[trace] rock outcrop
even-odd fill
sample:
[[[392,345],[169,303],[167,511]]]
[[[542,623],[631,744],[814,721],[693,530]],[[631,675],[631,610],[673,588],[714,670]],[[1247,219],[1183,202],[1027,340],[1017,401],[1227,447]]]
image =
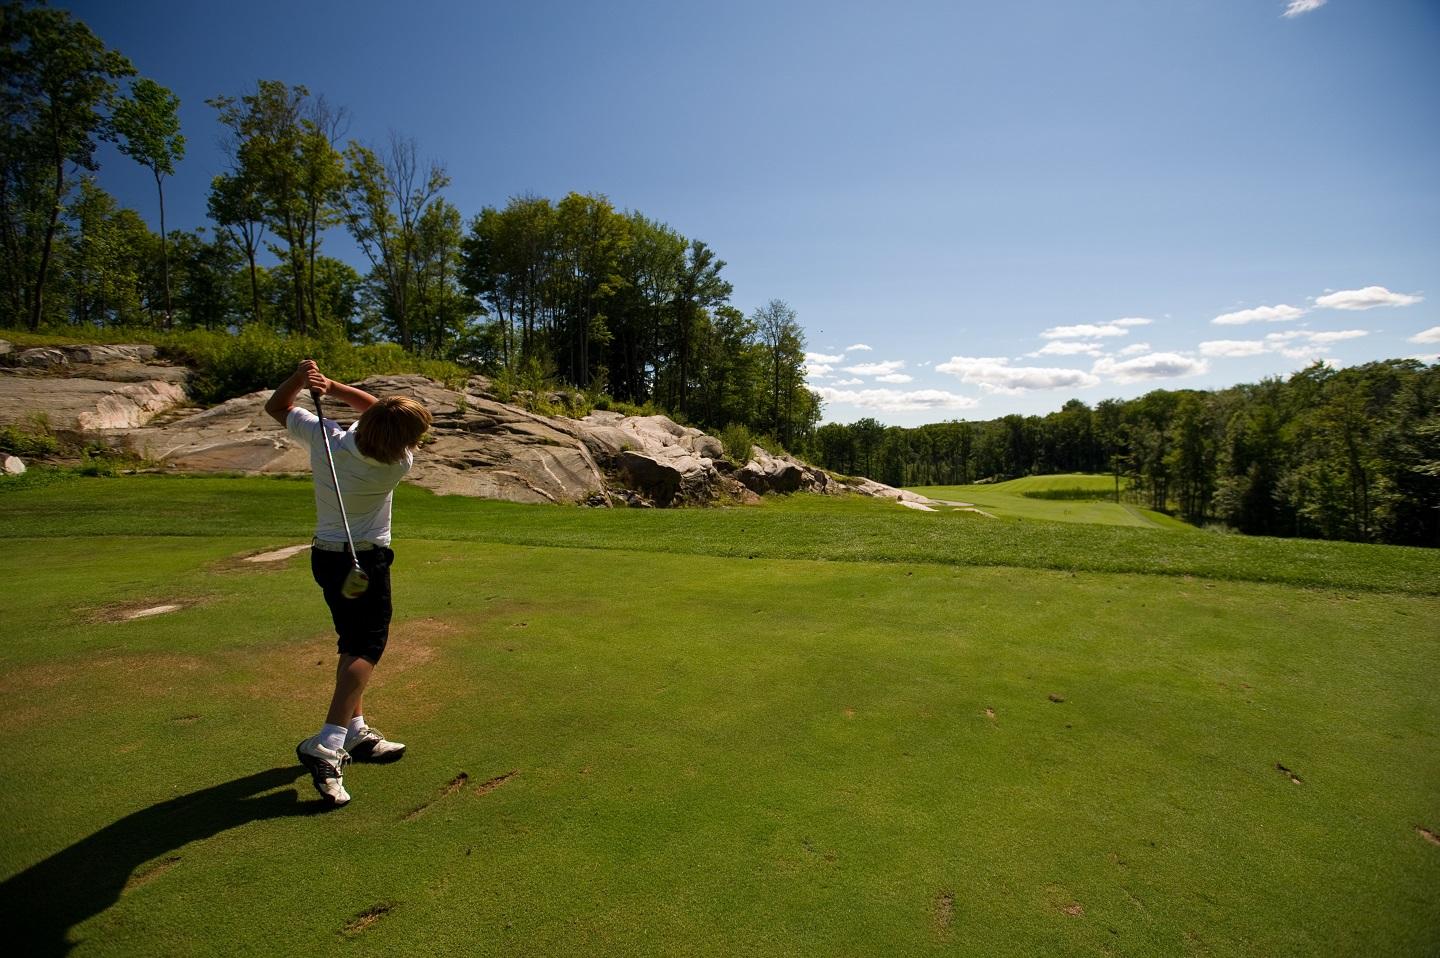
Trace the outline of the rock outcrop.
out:
[[[849,491],[895,499],[907,505],[927,499],[865,479],[842,483],[820,468],[753,446],[743,466],[730,462],[719,439],[661,416],[636,417],[599,409],[580,419],[539,415],[500,400],[485,377],[475,376],[457,390],[418,375],[374,376],[357,384],[376,395],[405,394],[420,400],[431,411],[435,425],[407,480],[439,493],[534,503],[659,506],[758,501],[759,495],[798,492],[837,494]],[[61,436],[107,442],[169,470],[193,473],[299,473],[309,471],[309,453],[263,411],[270,390],[257,391],[203,410],[187,407],[184,387],[189,370],[162,362],[151,346],[84,346],[15,350],[0,340],[0,423],[23,423],[39,415]],[[325,415],[347,425],[355,415],[347,406],[327,401]]]
[[[128,429],[142,426],[161,413],[186,403],[184,384],[189,375],[188,370],[158,361],[155,347],[149,345],[48,347],[16,350],[6,341],[0,357],[6,368],[0,376],[0,422],[28,423],[39,417],[46,427],[65,438],[77,439],[91,433]]]

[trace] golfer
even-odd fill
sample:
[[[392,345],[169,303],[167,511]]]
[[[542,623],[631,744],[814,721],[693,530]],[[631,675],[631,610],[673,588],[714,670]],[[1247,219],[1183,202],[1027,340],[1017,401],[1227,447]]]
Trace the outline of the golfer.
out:
[[[413,465],[413,453],[432,421],[429,412],[415,399],[394,396],[379,399],[364,391],[327,379],[313,360],[304,360],[267,401],[265,410],[309,449],[314,482],[317,524],[311,552],[311,569],[330,609],[338,639],[338,661],[334,691],[323,728],[297,745],[296,752],[322,798],[338,807],[350,801],[341,774],[349,761],[388,761],[400,758],[406,746],[388,741],[365,721],[362,705],[363,692],[384,651],[392,613],[390,571],[395,553],[390,549],[392,490]],[[348,430],[295,405],[303,389],[341,400],[361,414]],[[347,543],[353,537],[356,561],[369,577],[368,588],[356,598],[346,597],[341,590],[353,566]],[[327,436],[349,523],[349,537],[326,459]]]

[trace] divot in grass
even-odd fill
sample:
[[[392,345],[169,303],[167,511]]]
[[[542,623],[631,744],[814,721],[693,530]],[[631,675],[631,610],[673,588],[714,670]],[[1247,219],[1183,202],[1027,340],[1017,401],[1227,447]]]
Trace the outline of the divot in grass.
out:
[[[411,821],[419,817],[434,804],[456,793],[468,783],[469,777],[467,773],[462,771],[443,788],[435,799],[423,803],[413,809],[403,817],[401,821]]]
[[[344,926],[340,933],[344,936],[353,936],[367,931],[394,909],[395,905],[391,902],[381,902],[371,906],[358,914]]]
[[[476,795],[484,795],[493,791],[503,785],[518,774],[518,770],[513,770],[494,777],[478,785],[474,790]]]
[[[181,856],[169,856],[133,874],[125,883],[123,892],[127,893],[160,877],[178,865],[181,861]]]
[[[1440,846],[1440,835],[1433,831],[1422,826],[1416,826],[1415,831],[1421,838],[1433,845]]]
[[[1282,764],[1277,762],[1275,766],[1276,770],[1288,777],[1292,784],[1299,785],[1303,784],[1303,780],[1289,768]]]

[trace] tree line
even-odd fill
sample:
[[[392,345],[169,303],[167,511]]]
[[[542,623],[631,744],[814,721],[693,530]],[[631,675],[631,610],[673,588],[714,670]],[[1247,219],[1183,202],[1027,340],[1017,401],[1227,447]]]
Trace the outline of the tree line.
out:
[[[822,466],[846,473],[861,473],[894,485],[945,485],[1002,480],[1038,474],[1111,472],[1134,500],[1199,525],[1216,524],[1245,533],[1440,546],[1440,366],[1409,360],[1388,360],[1337,370],[1318,363],[1286,379],[1275,378],[1215,391],[1159,390],[1129,401],[1105,400],[1092,407],[1076,399],[1048,416],[1010,416],[982,422],[949,421],[914,428],[886,427],[873,419],[820,426],[811,452]]]
[[[349,112],[301,86],[260,79],[250,91],[208,99],[221,133],[225,165],[207,190],[208,229],[165,231],[165,182],[186,153],[176,98],[64,11],[12,2],[0,6],[0,65],[4,74],[0,157],[1,325],[34,329],[63,327],[238,330],[252,327],[363,343],[389,340],[420,356],[455,360],[485,373],[554,381],[635,405],[652,404],[706,427],[742,426],[796,449],[807,445],[820,414],[819,398],[803,383],[805,336],[791,307],[775,299],[747,314],[731,303],[724,261],[705,243],[634,211],[618,210],[602,195],[572,193],[558,200],[525,195],[467,218],[444,196],[451,179],[442,162],[422,160],[416,141],[394,134],[381,146],[346,139]],[[137,212],[122,207],[99,185],[97,151],[106,141],[154,176],[161,232],[153,233]],[[345,230],[364,256],[364,271],[324,253],[326,238]]]

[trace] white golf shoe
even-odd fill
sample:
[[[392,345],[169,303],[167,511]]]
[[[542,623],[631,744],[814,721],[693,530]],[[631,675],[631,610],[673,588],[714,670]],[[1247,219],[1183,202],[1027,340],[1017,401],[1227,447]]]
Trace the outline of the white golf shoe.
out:
[[[368,726],[363,726],[359,731],[347,733],[344,749],[353,760],[364,762],[388,762],[397,760],[403,755],[406,745],[386,740],[380,732]]]
[[[336,807],[348,803],[350,797],[343,784],[342,768],[352,760],[345,749],[333,750],[323,747],[317,735],[300,742],[296,748],[297,759],[310,771],[315,789],[323,799]]]

